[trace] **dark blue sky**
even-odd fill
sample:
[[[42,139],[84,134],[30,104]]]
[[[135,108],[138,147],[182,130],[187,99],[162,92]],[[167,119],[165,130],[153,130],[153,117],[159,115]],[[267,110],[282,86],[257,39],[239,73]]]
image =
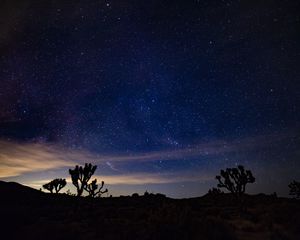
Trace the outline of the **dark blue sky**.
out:
[[[167,1],[116,1],[78,1],[74,3],[62,0],[42,2],[26,0],[22,1],[3,1],[0,8],[0,146],[5,154],[0,155],[0,165],[3,169],[0,177],[30,184],[57,176],[64,177],[62,171],[69,165],[61,162],[70,161],[80,163],[90,160],[99,165],[99,175],[104,175],[113,182],[110,190],[115,194],[136,191],[163,191],[175,197],[200,195],[215,184],[214,177],[222,167],[230,167],[240,163],[257,172],[258,181],[251,191],[277,191],[271,184],[278,180],[279,193],[286,194],[285,186],[294,177],[299,177],[300,85],[299,54],[300,29],[299,6],[298,1]],[[49,157],[44,167],[29,167],[47,160],[39,159],[44,153]],[[54,157],[66,154],[59,164],[49,164]],[[74,151],[68,155],[65,151]]]

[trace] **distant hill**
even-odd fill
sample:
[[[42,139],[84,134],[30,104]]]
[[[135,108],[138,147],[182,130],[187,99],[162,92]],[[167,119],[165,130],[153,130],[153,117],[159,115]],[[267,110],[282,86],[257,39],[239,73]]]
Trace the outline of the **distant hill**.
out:
[[[10,182],[0,181],[0,202],[6,201],[4,202],[11,202],[9,201],[16,202],[30,200],[38,198],[43,195],[44,195],[44,193],[40,191],[18,183],[14,182]]]

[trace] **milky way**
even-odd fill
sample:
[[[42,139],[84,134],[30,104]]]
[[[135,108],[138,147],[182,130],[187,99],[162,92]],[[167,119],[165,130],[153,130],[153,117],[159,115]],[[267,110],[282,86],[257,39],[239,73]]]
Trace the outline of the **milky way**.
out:
[[[287,195],[287,183],[300,177],[300,110],[299,30],[300,26],[297,1],[181,1],[157,0],[149,1],[127,0],[95,1],[79,1],[75,3],[65,0],[41,2],[27,0],[15,1],[1,3],[0,16],[0,179],[16,181],[39,188],[41,184],[55,177],[67,177],[67,170],[74,165],[90,162],[98,165],[97,175],[108,183],[112,195],[127,194],[146,191],[162,192],[174,197],[200,196],[217,183],[214,178],[220,169],[241,164],[252,170],[257,179],[256,183],[250,188],[251,192],[277,192],[282,195]]]

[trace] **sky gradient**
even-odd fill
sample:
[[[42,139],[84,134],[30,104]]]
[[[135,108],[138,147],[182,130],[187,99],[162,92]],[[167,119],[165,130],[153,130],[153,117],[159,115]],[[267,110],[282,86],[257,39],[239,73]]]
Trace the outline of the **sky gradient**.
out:
[[[300,53],[300,18],[298,13],[299,5],[298,1],[213,1],[157,1],[120,0],[102,1],[75,1],[58,0],[48,1],[1,1],[0,12],[0,179],[18,182],[38,188],[46,182],[56,177],[69,179],[68,169],[78,164],[90,162],[99,166],[96,173],[98,181],[104,180],[112,195],[127,195],[136,192],[161,192],[175,198],[201,196],[217,184],[215,177],[221,169],[241,164],[252,170],[257,182],[248,188],[251,193],[267,192],[287,196],[289,182],[300,177],[300,71],[299,67]]]

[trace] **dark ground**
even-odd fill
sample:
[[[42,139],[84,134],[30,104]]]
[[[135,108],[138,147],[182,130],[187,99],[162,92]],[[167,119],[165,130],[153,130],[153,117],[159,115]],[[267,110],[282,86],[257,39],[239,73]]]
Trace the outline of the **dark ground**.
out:
[[[73,197],[63,194],[51,195],[14,183],[0,182],[0,189],[1,239],[83,239],[87,240],[94,239],[225,239],[300,239],[300,201],[294,199],[278,198],[261,194],[250,196],[246,195],[242,200],[238,200],[229,194],[223,194],[215,196],[207,195],[199,198],[176,200],[167,198],[161,195],[154,195],[135,197],[126,197],[94,199]]]

